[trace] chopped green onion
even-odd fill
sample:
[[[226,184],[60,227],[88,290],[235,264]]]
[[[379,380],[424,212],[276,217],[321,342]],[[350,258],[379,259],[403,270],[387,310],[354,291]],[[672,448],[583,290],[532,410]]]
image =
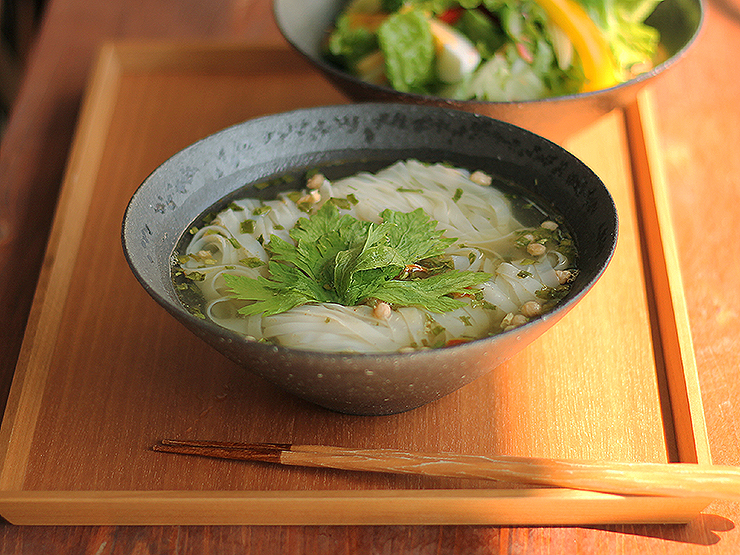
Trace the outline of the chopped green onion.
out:
[[[252,214],[256,216],[263,215],[269,213],[272,209],[272,207],[268,205],[263,205],[253,210]]]
[[[250,234],[254,232],[255,226],[255,221],[250,219],[243,221],[240,225],[240,229],[241,233],[246,234]]]
[[[257,257],[247,257],[239,260],[242,265],[252,268],[258,267],[263,265],[266,263]]]

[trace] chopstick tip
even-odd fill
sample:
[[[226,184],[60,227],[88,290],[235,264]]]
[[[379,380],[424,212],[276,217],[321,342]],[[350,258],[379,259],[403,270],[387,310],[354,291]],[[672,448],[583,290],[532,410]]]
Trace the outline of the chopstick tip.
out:
[[[281,453],[290,448],[290,444],[264,443],[240,443],[196,440],[179,440],[166,438],[151,446],[152,451],[227,459],[260,462],[269,462],[273,463],[280,462]]]

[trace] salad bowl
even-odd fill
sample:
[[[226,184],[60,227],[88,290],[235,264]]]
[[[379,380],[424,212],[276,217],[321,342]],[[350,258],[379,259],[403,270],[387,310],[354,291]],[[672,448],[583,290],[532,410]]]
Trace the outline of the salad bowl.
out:
[[[555,141],[559,142],[616,108],[630,104],[643,87],[681,59],[695,41],[702,27],[704,10],[703,0],[662,0],[644,22],[659,32],[661,61],[651,69],[627,81],[603,89],[532,100],[510,101],[457,100],[412,92],[400,92],[389,86],[369,83],[328,62],[323,55],[324,44],[337,16],[348,2],[341,0],[316,0],[309,2],[298,0],[274,0],[273,9],[276,22],[285,39],[336,87],[354,101],[399,102],[450,108],[477,113],[512,123]]]

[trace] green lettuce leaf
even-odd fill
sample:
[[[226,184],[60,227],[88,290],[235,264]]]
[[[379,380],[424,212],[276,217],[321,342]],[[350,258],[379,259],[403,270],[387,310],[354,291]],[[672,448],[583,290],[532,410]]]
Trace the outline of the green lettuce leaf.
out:
[[[434,81],[435,77],[434,59],[435,55],[433,40],[428,20],[422,11],[416,10],[393,14],[381,25],[377,32],[378,40],[385,59],[386,75],[394,89],[404,92],[423,92],[425,87]]]
[[[362,27],[351,28],[349,18],[345,15],[341,15],[337,20],[335,30],[331,33],[326,50],[327,54],[334,62],[342,65],[347,68],[352,68],[361,60],[365,57],[378,49],[378,43],[376,34]]]
[[[578,0],[592,19],[604,33],[620,68],[626,71],[634,65],[648,63],[654,58],[660,38],[658,30],[643,23],[654,10],[661,0]]]

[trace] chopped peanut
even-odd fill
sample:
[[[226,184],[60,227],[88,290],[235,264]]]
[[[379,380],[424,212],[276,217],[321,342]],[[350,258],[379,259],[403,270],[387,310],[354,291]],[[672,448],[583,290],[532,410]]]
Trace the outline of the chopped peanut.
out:
[[[539,302],[535,301],[527,301],[521,306],[520,311],[522,315],[528,318],[536,317],[542,313],[542,308]]]
[[[512,319],[510,325],[513,327],[518,327],[527,323],[528,319],[524,316],[520,314],[516,314]]]
[[[547,250],[545,246],[539,243],[534,243],[534,242],[527,245],[527,251],[530,255],[535,256],[540,256],[544,254]]]
[[[321,196],[319,190],[313,190],[312,192],[304,196],[298,200],[297,204],[305,204],[303,203],[315,204],[321,200]]]
[[[521,314],[517,314],[509,313],[503,319],[501,323],[501,328],[506,331],[516,328],[528,322],[528,318],[527,318]]]
[[[325,181],[325,177],[321,174],[317,173],[308,179],[307,184],[308,189],[319,189],[323,185]]]
[[[572,279],[573,275],[571,271],[567,270],[556,270],[555,272],[559,282],[561,285],[567,283]]]
[[[373,314],[377,319],[387,320],[391,316],[392,310],[390,304],[386,303],[387,302],[379,301],[375,306],[373,310]]]
[[[490,186],[492,182],[492,177],[489,175],[481,171],[474,171],[470,176],[470,180],[479,185],[484,186]]]
[[[553,231],[558,228],[558,224],[555,222],[548,220],[541,223],[541,227],[545,229]]]

